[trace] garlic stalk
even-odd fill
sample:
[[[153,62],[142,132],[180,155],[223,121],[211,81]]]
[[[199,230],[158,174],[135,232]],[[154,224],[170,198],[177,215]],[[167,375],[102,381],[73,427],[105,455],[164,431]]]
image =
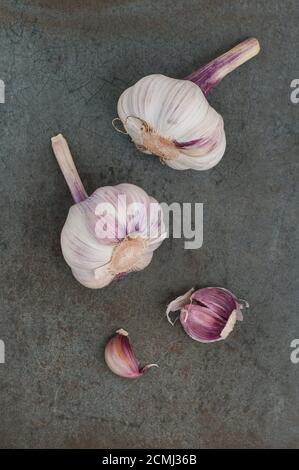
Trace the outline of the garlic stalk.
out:
[[[116,186],[107,186],[97,189],[92,195],[88,197],[76,169],[67,143],[63,136],[60,134],[52,138],[52,148],[76,204],[71,207],[61,234],[61,241],[62,253],[74,276],[80,283],[89,288],[101,288],[107,285],[113,280],[121,277],[130,272],[142,270],[151,262],[153,251],[159,247],[166,235],[161,207],[154,198],[148,196],[146,192],[137,186],[130,184],[120,184]]]
[[[258,54],[260,50],[260,46],[258,40],[254,38],[249,38],[218,57],[186,77],[186,80],[190,80],[199,86],[205,95],[213,88],[218,85],[221,80],[228,74]]]
[[[144,153],[158,156],[162,162],[175,169],[182,170],[186,169],[207,170],[215,166],[221,159],[225,151],[226,141],[222,117],[209,105],[205,95],[229,73],[236,68],[256,55],[260,49],[258,40],[251,37],[182,80],[175,79],[157,74],[147,76],[141,79],[134,85],[123,92],[118,101],[118,117],[113,122],[114,127],[119,130],[114,123],[119,119],[122,123],[126,133],[130,135],[137,148]]]
[[[107,365],[115,374],[125,378],[137,378],[143,375],[145,371],[152,367],[158,367],[158,364],[149,364],[141,368],[140,367],[133,351],[129,340],[127,331],[120,328],[108,342],[105,348],[105,360]]]
[[[226,339],[233,329],[237,320],[242,321],[243,317],[241,310],[250,306],[246,301],[238,299],[229,291],[223,288],[217,287],[209,287],[197,290],[193,293],[194,289],[189,290],[187,293],[177,298],[168,305],[166,313],[170,323],[174,324],[170,317],[170,312],[180,311],[180,322],[186,333],[194,340],[205,343]]]

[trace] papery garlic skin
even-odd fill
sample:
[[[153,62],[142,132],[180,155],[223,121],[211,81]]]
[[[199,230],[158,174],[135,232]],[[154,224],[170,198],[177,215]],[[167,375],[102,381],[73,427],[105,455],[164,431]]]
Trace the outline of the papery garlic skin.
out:
[[[169,304],[166,312],[169,321],[173,324],[170,318],[170,312],[180,310],[180,321],[186,333],[193,339],[200,342],[207,343],[223,340],[227,338],[234,328],[236,321],[243,321],[243,316],[241,311],[244,307],[249,308],[248,302],[236,298],[236,296],[226,289],[218,287],[210,287],[197,290],[193,294],[193,288],[184,295],[177,298]]]
[[[138,149],[145,153],[157,154],[169,166],[175,169],[182,170],[187,169],[206,170],[216,165],[225,153],[226,141],[222,117],[210,106],[202,91],[197,85],[190,81],[169,78],[163,75],[151,75],[141,79],[133,86],[126,90],[121,96],[118,103],[118,114],[126,130],[131,137]]]
[[[133,351],[129,340],[127,331],[123,329],[119,329],[111,339],[108,342],[105,348],[105,361],[110,370],[120,377],[132,379],[137,378],[143,375],[145,371],[152,367],[158,367],[158,364],[149,364],[141,368],[140,367]]]
[[[55,155],[76,203],[70,209],[61,234],[61,246],[63,255],[75,278],[83,285],[90,288],[101,288],[130,272],[142,270],[151,262],[154,250],[158,248],[167,235],[164,224],[162,208],[155,199],[151,197],[142,189],[132,184],[122,184],[115,186],[108,186],[97,189],[92,195],[88,197],[75,167],[66,141],[61,134],[52,139],[52,144]]]
[[[222,117],[210,106],[205,96],[211,88],[215,86],[230,72],[257,54],[260,49],[259,43],[254,37],[244,41],[216,59],[213,60],[183,80],[174,79],[158,74],[150,75],[143,78],[122,93],[119,99],[117,108],[119,117],[125,130],[130,136],[138,149],[144,153],[151,154],[158,156],[162,162],[175,169],[180,170],[190,169],[199,170],[207,170],[215,166],[221,159],[225,151],[226,141]]]

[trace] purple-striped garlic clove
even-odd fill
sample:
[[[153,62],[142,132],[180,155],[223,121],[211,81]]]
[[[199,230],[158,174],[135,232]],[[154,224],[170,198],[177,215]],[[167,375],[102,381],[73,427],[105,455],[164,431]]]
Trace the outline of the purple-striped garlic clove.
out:
[[[162,162],[175,169],[182,170],[188,169],[207,170],[215,166],[221,159],[225,151],[226,143],[223,120],[221,116],[210,106],[205,95],[225,77],[230,72],[256,55],[260,49],[259,42],[254,37],[246,40],[220,56],[182,80],[171,78],[157,74],[144,77],[135,84],[123,92],[118,101],[118,117],[113,122],[114,127],[122,133],[129,134],[138,149],[144,153],[158,156]],[[122,123],[124,131],[117,128],[114,124],[119,119]]]
[[[131,379],[137,378],[143,375],[149,368],[158,367],[158,364],[149,364],[143,367],[140,367],[132,348],[129,340],[127,331],[123,329],[119,329],[109,340],[105,348],[105,361],[110,370],[120,377]]]
[[[182,296],[179,297],[169,304],[166,312],[168,320],[173,324],[173,322],[170,317],[170,312],[180,311],[180,321],[183,328],[188,335],[193,339],[200,342],[206,343],[218,341],[226,339],[233,329],[237,321],[243,321],[243,316],[241,310],[250,306],[246,301],[238,299],[236,296],[226,289],[218,287],[209,287],[200,289],[194,292],[192,289]]]

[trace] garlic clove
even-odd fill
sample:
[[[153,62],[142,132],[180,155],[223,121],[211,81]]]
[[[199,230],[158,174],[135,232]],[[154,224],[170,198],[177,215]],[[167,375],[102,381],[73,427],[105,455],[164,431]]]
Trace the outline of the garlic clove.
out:
[[[105,349],[105,361],[110,370],[120,377],[132,379],[137,378],[143,375],[145,371],[152,367],[158,367],[158,364],[149,364],[141,368],[140,367],[133,351],[129,340],[127,331],[123,329],[116,330],[116,332],[108,342]]]
[[[192,300],[194,300],[212,309],[216,314],[222,315],[227,309],[231,309],[231,311],[237,309],[238,305],[236,297],[229,291],[225,289],[217,287],[206,287],[208,288],[203,288],[196,291],[194,293],[192,296]]]
[[[200,342],[204,342],[204,343],[217,341],[221,339],[220,333],[225,328],[225,322],[222,323],[220,319],[211,314],[211,313],[207,308],[196,305],[190,304],[181,310],[180,318],[181,324],[186,333],[193,339]]]
[[[231,292],[226,289],[218,287],[210,287],[197,290],[192,294],[192,290],[172,301],[168,306],[166,313],[169,321],[173,324],[169,317],[169,312],[180,310],[180,317],[181,324],[186,333],[194,340],[205,343],[226,339],[233,330],[237,321],[242,321],[243,317],[241,309],[250,307],[246,301],[239,300]]]

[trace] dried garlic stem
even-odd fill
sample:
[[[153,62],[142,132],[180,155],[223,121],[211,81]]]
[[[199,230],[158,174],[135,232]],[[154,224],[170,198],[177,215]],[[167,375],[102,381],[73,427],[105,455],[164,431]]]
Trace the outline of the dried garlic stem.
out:
[[[201,88],[201,89],[205,95],[222,80],[225,76],[244,63],[259,53],[260,47],[258,40],[254,38],[249,38],[236,46],[227,52],[218,57],[185,78],[195,83]]]
[[[51,139],[53,151],[69,188],[75,203],[78,203],[85,200],[88,196],[83,185],[76,168],[66,140],[62,135],[63,134],[59,134]]]

